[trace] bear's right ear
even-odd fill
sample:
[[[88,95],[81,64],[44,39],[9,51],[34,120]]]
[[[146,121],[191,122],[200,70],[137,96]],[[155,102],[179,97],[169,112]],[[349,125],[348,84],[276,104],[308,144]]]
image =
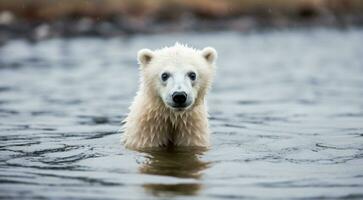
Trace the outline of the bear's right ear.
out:
[[[152,59],[154,55],[152,51],[149,49],[142,49],[140,50],[139,50],[137,55],[139,64],[143,64],[141,65],[145,66],[150,63],[150,62]]]

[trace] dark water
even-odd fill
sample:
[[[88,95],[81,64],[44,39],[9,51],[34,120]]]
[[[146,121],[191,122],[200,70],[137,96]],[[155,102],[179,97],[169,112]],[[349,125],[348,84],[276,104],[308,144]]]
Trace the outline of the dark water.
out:
[[[18,40],[10,41],[0,48],[0,199],[136,199],[237,199],[241,198],[254,199],[316,199],[320,198],[337,199],[363,199],[363,30],[330,30],[317,29],[244,34],[230,33],[163,35],[107,39],[89,38],[55,39],[34,43]],[[155,150],[146,152],[128,151],[119,144],[121,134],[116,132],[137,89],[136,51],[142,47],[154,48],[173,44],[176,40],[189,43],[199,48],[210,45],[219,50],[218,73],[215,85],[209,97],[210,117],[213,145],[209,151],[194,149]]]

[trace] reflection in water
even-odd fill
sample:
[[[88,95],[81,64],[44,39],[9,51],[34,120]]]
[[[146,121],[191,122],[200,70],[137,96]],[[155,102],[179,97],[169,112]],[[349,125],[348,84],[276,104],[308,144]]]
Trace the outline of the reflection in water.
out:
[[[204,169],[208,168],[209,163],[201,160],[199,158],[203,153],[207,149],[197,148],[168,148],[166,149],[152,149],[144,151],[147,155],[146,157],[147,159],[139,169],[141,173],[148,174],[156,175],[169,176],[181,178],[190,178],[199,179],[201,176]],[[146,190],[152,194],[157,196],[164,195],[195,195],[201,188],[201,184],[197,183],[169,184],[163,184],[157,183],[155,184],[144,184],[143,186]]]
[[[196,195],[201,188],[201,184],[195,183],[192,183],[188,184],[144,184],[143,187],[145,188],[146,192],[148,192],[155,196],[170,196],[183,195],[187,195],[191,196],[192,195]]]

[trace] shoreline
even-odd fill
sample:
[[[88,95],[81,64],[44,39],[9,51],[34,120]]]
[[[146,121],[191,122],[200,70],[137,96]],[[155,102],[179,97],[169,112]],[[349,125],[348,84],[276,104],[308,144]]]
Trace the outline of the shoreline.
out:
[[[29,40],[36,41],[45,39],[62,37],[64,38],[88,36],[95,37],[104,37],[127,36],[138,34],[153,34],[174,33],[191,32],[226,31],[244,32],[261,31],[273,29],[278,30],[319,27],[345,29],[352,27],[362,27],[363,23],[363,17],[357,16],[346,16],[336,17],[332,16],[320,17],[298,18],[289,18],[285,17],[275,18],[271,18],[255,16],[234,17],[236,18],[210,20],[193,18],[185,18],[174,21],[163,22],[142,20],[106,20],[94,19],[87,17],[83,17],[79,19],[65,19],[47,22],[35,21],[30,22],[26,21],[14,21],[10,23],[0,23],[0,44],[12,39],[23,38]]]
[[[275,29],[292,29],[304,27],[329,27],[340,28],[363,27],[363,1],[359,0],[277,0],[265,0],[261,1],[247,0],[203,0],[199,1],[189,0],[121,0],[86,0],[60,1],[37,0],[28,1],[22,0],[3,0],[0,4],[0,44],[10,39],[23,38],[36,41],[56,37],[70,37],[89,36],[102,37],[125,36],[136,34],[152,34],[165,33],[219,31],[230,31],[245,32]]]

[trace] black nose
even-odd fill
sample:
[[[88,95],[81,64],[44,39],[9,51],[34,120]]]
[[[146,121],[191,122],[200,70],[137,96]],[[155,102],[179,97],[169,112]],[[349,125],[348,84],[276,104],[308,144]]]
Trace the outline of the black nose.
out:
[[[172,96],[173,101],[177,104],[184,104],[186,102],[187,98],[187,94],[184,92],[174,92]]]

